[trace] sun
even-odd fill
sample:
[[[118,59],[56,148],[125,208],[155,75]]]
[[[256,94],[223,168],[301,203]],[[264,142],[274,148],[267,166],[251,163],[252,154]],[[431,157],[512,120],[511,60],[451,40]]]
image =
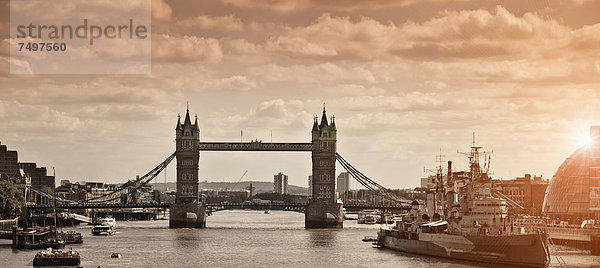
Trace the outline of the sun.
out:
[[[593,140],[591,136],[589,134],[587,135],[582,135],[580,138],[580,144],[583,146],[587,147],[591,146]]]

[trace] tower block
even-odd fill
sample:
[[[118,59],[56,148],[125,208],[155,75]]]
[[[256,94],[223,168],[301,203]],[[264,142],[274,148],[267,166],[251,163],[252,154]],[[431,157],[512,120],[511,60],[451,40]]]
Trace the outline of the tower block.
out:
[[[176,149],[177,171],[177,186],[176,199],[175,203],[170,206],[170,211],[169,228],[204,228],[206,220],[205,213],[206,207],[201,201],[199,197],[198,185],[199,155],[199,142],[200,132],[196,116],[194,124],[192,124],[189,113],[189,109],[187,109],[183,125],[179,116],[176,128]]]
[[[306,209],[305,218],[305,228],[343,228],[343,208],[342,204],[336,202],[335,189],[335,175],[337,131],[334,116],[331,120],[331,124],[328,123],[326,112],[324,107],[320,124],[318,124],[318,118],[315,117],[312,130],[312,143],[313,147],[312,156],[312,180],[311,182],[312,198]]]

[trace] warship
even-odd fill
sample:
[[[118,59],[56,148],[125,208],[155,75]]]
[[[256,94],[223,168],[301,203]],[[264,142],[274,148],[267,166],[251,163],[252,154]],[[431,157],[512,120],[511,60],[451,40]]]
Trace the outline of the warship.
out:
[[[448,161],[448,172],[445,177],[440,167],[437,173],[435,190],[431,191],[432,202],[424,203],[413,200],[409,213],[390,228],[379,229],[377,240],[374,244],[386,248],[410,253],[470,261],[517,266],[548,267],[550,259],[548,244],[548,236],[544,231],[527,229],[517,224],[514,215],[509,214],[509,201],[494,194],[489,173],[490,154],[482,151],[482,147],[475,146],[475,140],[473,137],[473,145],[468,153],[470,171],[452,173],[452,162]],[[481,155],[484,159],[484,169],[480,164]]]

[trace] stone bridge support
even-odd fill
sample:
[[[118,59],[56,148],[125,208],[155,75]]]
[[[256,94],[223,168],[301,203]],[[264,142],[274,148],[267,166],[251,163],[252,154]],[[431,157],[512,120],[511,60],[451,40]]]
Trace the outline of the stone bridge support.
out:
[[[312,163],[311,200],[307,207],[305,215],[305,228],[343,228],[343,208],[342,204],[336,202],[335,189],[335,175],[337,131],[333,116],[331,120],[331,124],[328,123],[326,112],[324,107],[320,124],[318,124],[318,118],[315,117],[312,130],[312,142],[313,146],[312,157]]]

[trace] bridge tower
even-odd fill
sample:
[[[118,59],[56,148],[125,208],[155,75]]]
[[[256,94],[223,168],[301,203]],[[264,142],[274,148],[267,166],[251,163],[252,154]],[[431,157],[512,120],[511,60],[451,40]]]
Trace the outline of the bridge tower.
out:
[[[176,130],[176,149],[177,171],[177,186],[176,199],[175,204],[170,205],[170,215],[169,228],[205,228],[205,215],[206,207],[199,198],[198,183],[200,132],[196,115],[194,124],[192,125],[188,108],[182,125],[179,115]]]
[[[328,123],[325,107],[324,106],[320,124],[318,124],[318,117],[315,117],[311,133],[313,149],[312,154],[312,180],[311,182],[312,198],[306,209],[305,218],[305,228],[343,228],[343,221],[342,204],[337,202],[335,194],[335,175],[337,131],[334,116],[331,120],[331,124]]]

